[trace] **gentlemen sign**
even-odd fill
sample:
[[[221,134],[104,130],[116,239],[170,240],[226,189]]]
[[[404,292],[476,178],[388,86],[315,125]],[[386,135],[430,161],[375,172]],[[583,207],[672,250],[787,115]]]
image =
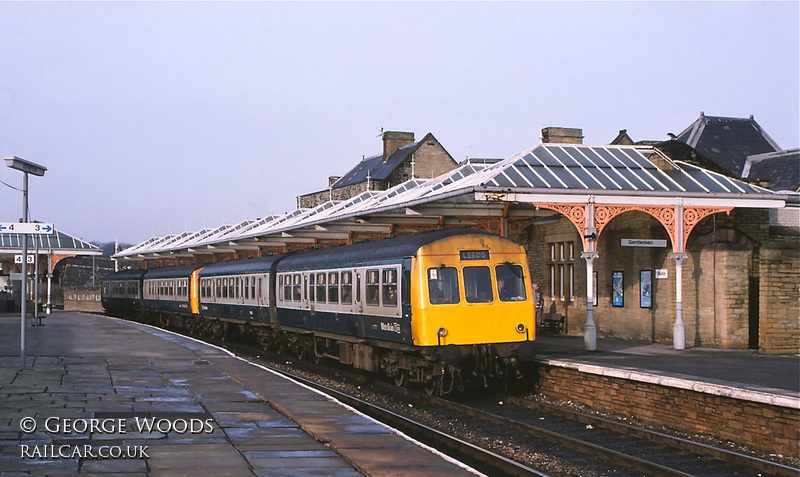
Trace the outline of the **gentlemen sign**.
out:
[[[667,239],[621,239],[621,246],[626,247],[642,247],[663,248],[667,247]]]

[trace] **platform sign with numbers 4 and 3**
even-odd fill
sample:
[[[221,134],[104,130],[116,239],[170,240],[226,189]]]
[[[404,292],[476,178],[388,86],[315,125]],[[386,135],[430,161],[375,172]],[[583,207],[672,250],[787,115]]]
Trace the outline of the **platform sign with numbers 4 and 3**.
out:
[[[0,223],[0,233],[32,234],[53,234],[54,232],[53,224],[39,223]]]

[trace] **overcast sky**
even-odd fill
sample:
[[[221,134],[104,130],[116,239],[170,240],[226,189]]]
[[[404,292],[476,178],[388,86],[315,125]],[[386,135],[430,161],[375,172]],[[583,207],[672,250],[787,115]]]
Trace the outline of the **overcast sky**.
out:
[[[297,3],[247,2],[219,3],[72,3],[0,2],[0,154],[18,156],[49,168],[44,178],[30,178],[30,218],[54,223],[60,230],[88,241],[140,242],[149,238],[291,211],[297,195],[327,188],[327,176],[344,174],[362,158],[381,152],[380,130],[413,131],[418,140],[431,131],[458,162],[468,156],[504,158],[538,144],[541,126],[582,127],[586,144],[608,144],[623,127],[634,140],[667,139],[667,132],[679,133],[700,116],[753,117],[784,150],[800,145],[800,13],[796,2],[667,2],[575,3],[515,2]],[[0,223],[21,218],[22,193],[0,184]],[[21,188],[21,173],[0,166],[0,181]]]

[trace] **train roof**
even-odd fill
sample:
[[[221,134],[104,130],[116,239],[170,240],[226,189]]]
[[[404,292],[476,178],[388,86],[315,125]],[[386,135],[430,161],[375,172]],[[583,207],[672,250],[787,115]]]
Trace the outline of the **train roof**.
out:
[[[134,268],[136,269],[127,269],[107,274],[102,278],[103,281],[118,280],[136,280],[140,279],[148,271],[145,269]]]
[[[169,267],[157,268],[149,271],[145,274],[144,279],[174,278],[179,278],[188,277],[196,270],[203,267],[203,265],[196,265],[190,265],[174,267]]]
[[[280,261],[277,267],[278,271],[314,268],[321,266],[329,266],[362,263],[380,260],[387,260],[409,258],[415,255],[417,250],[423,246],[445,238],[462,235],[492,235],[487,232],[465,229],[450,229],[381,240],[303,252],[287,256]]]
[[[276,261],[283,257],[283,255],[268,256],[224,262],[206,266],[199,274],[200,277],[206,277],[224,275],[248,273],[265,273],[270,272],[273,265]]]

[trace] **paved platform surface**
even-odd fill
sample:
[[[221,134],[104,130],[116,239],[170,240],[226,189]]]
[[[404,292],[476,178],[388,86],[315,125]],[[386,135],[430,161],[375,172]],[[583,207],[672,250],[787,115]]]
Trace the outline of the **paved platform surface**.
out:
[[[756,392],[796,398],[800,398],[800,355],[770,355],[760,354],[755,350],[733,350],[695,347],[677,351],[668,345],[598,338],[596,351],[586,351],[583,336],[539,335],[537,339],[538,358],[593,365],[652,374],[731,387]]]
[[[475,475],[473,471],[320,394],[235,357],[218,348],[154,328],[101,316],[57,311],[45,320],[45,327],[26,327],[27,368],[20,369],[20,315],[0,314],[0,475],[211,475],[218,476],[263,475],[336,475]]]

